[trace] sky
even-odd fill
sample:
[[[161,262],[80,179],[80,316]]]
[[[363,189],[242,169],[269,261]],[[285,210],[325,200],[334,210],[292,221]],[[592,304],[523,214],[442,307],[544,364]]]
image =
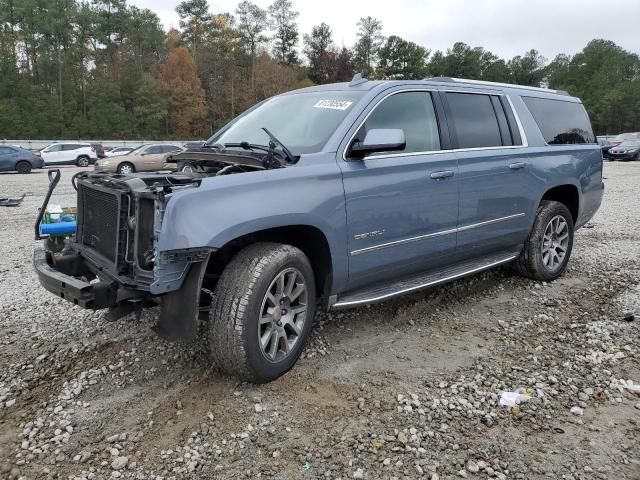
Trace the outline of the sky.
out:
[[[397,35],[433,50],[445,50],[458,40],[473,46],[481,46],[504,58],[510,58],[535,48],[550,61],[559,53],[573,54],[581,50],[592,38],[610,39],[627,50],[640,53],[640,0],[336,0],[293,0],[294,8],[300,12],[298,23],[302,34],[310,32],[312,26],[324,22],[331,25],[336,45],[351,47],[356,40],[357,22],[360,17],[370,15],[382,21],[384,36]],[[150,9],[157,13],[166,28],[178,26],[178,17],[174,10],[180,0],[129,0],[131,4]],[[233,12],[240,1],[234,0],[207,0],[212,13]],[[265,9],[274,0],[252,0]]]

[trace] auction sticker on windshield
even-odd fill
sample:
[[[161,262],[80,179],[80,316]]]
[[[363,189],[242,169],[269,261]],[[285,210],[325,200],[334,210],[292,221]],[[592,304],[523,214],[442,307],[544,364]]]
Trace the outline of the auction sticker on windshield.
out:
[[[319,100],[314,106],[314,108],[322,108],[329,109],[344,110],[348,109],[353,102],[349,101],[335,100]]]

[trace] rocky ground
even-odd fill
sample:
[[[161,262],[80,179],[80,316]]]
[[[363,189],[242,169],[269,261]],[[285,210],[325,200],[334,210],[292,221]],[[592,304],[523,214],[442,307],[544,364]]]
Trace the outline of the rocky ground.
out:
[[[239,383],[212,370],[194,345],[170,344],[151,333],[155,311],[146,312],[142,319],[107,323],[104,314],[81,310],[41,290],[32,271],[33,221],[47,186],[45,171],[28,175],[0,174],[0,197],[27,195],[21,207],[0,209],[0,478],[58,478],[71,479],[336,478],[640,479],[640,173],[640,163],[606,163],[606,200],[592,223],[578,233],[570,267],[561,279],[551,284],[537,283],[494,271],[372,307],[317,316],[312,340],[299,364],[281,380],[262,386]],[[53,202],[71,206],[75,200],[69,181],[76,168],[66,168]],[[499,405],[502,391],[517,391],[530,399],[514,407]]]

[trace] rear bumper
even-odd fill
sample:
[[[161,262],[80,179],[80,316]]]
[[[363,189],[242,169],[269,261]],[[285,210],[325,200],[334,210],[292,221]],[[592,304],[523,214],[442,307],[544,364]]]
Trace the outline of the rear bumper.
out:
[[[64,255],[54,258],[51,253],[39,248],[34,250],[33,264],[41,285],[47,290],[55,295],[83,308],[92,309],[101,309],[117,305],[120,301],[142,296],[144,292],[137,292],[123,287],[116,282],[100,280],[93,282],[89,282],[84,278],[92,274],[80,256],[76,255]]]

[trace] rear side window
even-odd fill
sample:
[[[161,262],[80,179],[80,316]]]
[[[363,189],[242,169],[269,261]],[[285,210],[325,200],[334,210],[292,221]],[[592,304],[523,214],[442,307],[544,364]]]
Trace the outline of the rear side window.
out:
[[[503,136],[500,129],[499,120],[490,96],[481,94],[453,93],[447,93],[446,96],[455,127],[458,143],[458,148],[474,148],[503,146],[511,144],[511,140],[503,142]],[[505,111],[501,111],[500,120],[506,122],[503,118]]]
[[[7,155],[12,154],[16,152],[17,151],[9,147],[0,147],[0,155]]]
[[[581,103],[542,98],[528,97],[522,97],[535,120],[546,142],[551,145],[597,143],[586,111]]]
[[[163,152],[166,153],[174,152],[180,150],[180,148],[173,145],[165,145],[163,148]]]
[[[429,92],[416,91],[393,94],[377,105],[355,137],[360,140],[364,140],[367,131],[373,129],[403,129],[406,141],[405,153],[440,150],[440,140],[437,120],[432,98]]]
[[[158,145],[159,146],[152,146],[146,149],[145,153],[150,154],[158,154],[163,153],[163,147]]]

